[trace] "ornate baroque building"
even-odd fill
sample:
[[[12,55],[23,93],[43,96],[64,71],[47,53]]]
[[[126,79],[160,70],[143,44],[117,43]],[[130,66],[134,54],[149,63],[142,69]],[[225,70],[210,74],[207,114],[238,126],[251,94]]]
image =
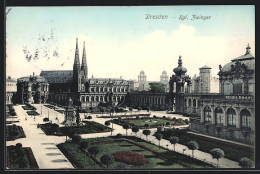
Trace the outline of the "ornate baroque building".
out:
[[[49,100],[58,103],[65,105],[70,96],[71,97],[74,105],[81,106],[83,108],[92,106],[96,106],[101,102],[113,104],[119,104],[124,103],[126,94],[130,89],[129,82],[120,78],[119,79],[109,78],[88,78],[88,69],[86,57],[85,42],[83,47],[82,64],[80,65],[78,45],[78,39],[76,39],[76,44],[75,57],[74,61],[73,70],[59,71],[41,71],[41,76],[45,77],[48,81],[50,85]]]
[[[28,103],[45,103],[48,99],[49,89],[49,85],[47,80],[43,77],[39,76],[35,76],[33,72],[33,76],[28,76],[17,79],[17,103],[23,103],[21,104]]]
[[[187,108],[194,109],[200,118],[191,119],[191,123],[190,128],[191,130],[223,138],[250,144],[254,144],[255,140],[255,58],[250,53],[250,48],[248,44],[245,54],[239,57],[234,59],[229,63],[223,66],[219,65],[219,82],[220,94],[197,95],[186,95],[186,104]],[[198,114],[199,110],[201,114]]]

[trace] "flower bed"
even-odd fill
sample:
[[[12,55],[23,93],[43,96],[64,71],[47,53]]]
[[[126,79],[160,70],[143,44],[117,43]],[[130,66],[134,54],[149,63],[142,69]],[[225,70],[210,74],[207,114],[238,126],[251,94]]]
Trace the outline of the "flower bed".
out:
[[[114,154],[113,154],[115,162],[116,161],[123,162],[123,163],[137,165],[143,165],[149,162],[147,160],[142,154],[135,152],[128,152],[122,151],[124,152],[118,152]]]
[[[6,139],[7,141],[11,141],[19,138],[25,138],[26,136],[24,132],[22,127],[21,126],[17,126],[17,127],[19,131],[17,135],[13,134],[12,127],[14,126],[7,126],[6,129]]]
[[[39,167],[35,158],[32,152],[31,148],[26,147],[25,150],[26,150],[26,154],[29,160],[31,169],[39,169]]]
[[[63,144],[58,144],[57,146],[61,152],[65,155],[70,162],[78,168],[84,168],[81,164],[81,163],[76,160],[73,155],[68,152],[62,145]]]
[[[23,106],[21,107],[25,110],[32,110],[27,106]]]

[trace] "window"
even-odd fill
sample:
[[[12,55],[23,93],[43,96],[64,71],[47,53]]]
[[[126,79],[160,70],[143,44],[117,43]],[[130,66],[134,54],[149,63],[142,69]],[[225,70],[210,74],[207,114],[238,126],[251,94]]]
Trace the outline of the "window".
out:
[[[204,109],[204,118],[205,122],[211,122],[211,110],[209,106],[206,106]]]
[[[234,109],[233,108],[229,108],[227,111],[227,114],[228,126],[236,126],[236,113]]]
[[[244,109],[240,112],[241,120],[241,124],[242,128],[246,128],[251,129],[251,115],[249,111],[245,109]]]
[[[223,124],[223,112],[221,108],[219,107],[218,106],[215,110],[216,122],[216,124],[221,125]]]

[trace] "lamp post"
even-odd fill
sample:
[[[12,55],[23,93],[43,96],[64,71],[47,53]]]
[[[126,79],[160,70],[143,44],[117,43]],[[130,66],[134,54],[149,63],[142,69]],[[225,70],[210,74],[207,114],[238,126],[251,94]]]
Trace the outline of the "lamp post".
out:
[[[42,115],[42,105],[41,107],[41,117]]]
[[[49,118],[49,108],[48,110],[48,120]]]
[[[68,130],[68,124],[65,124],[66,130],[66,141],[67,143]]]
[[[33,110],[34,120],[35,122],[35,107]]]

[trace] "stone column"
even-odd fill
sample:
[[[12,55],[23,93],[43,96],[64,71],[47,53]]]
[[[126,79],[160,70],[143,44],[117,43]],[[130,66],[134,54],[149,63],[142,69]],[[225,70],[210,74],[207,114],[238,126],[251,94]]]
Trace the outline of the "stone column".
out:
[[[203,123],[204,123],[205,120],[204,117],[203,107],[204,108],[203,106],[200,111],[201,117],[200,122]]]
[[[211,115],[211,124],[215,125],[215,117],[214,108],[212,108]]]
[[[224,109],[223,112],[223,125],[226,126],[227,126],[227,116],[226,107],[222,108]]]
[[[236,128],[240,129],[241,127],[241,118],[238,106],[236,109]]]

